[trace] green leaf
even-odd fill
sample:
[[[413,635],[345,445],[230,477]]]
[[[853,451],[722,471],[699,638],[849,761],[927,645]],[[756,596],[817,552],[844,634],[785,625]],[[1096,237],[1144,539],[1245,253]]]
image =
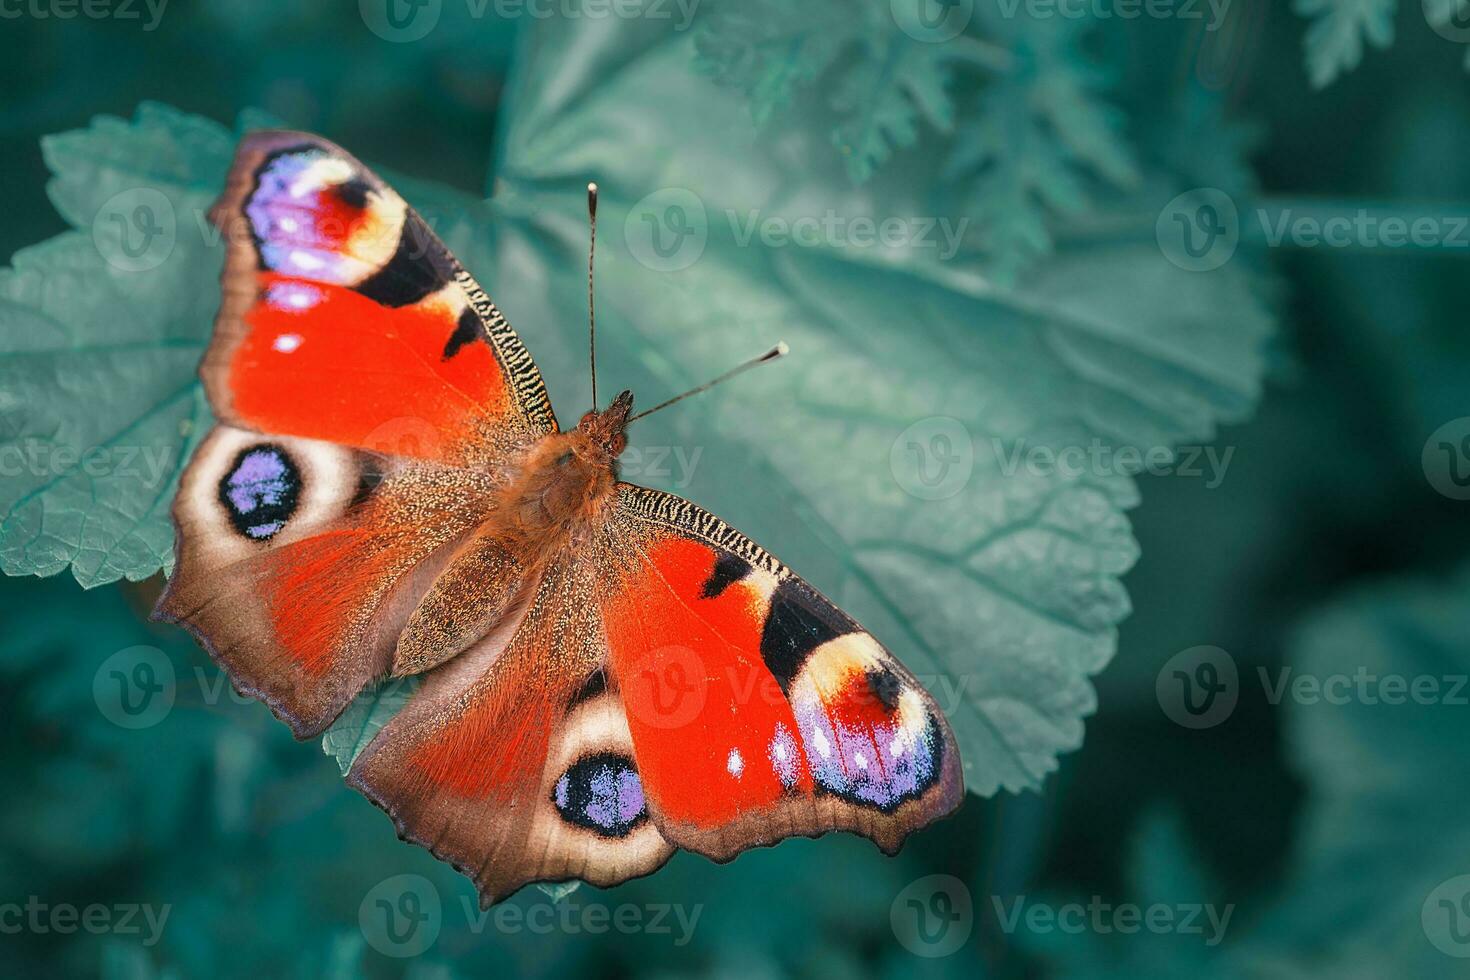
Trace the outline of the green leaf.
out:
[[[747,97],[753,117],[764,125],[776,112],[789,104],[800,88],[822,76],[852,40],[856,21],[849,6],[818,2],[784,7],[769,0],[738,3],[726,2],[707,4],[699,19],[695,41],[699,67],[724,84],[740,89]]]
[[[829,133],[853,183],[863,183],[898,150],[916,145],[923,121],[942,133],[951,127],[955,110],[948,89],[955,65],[968,62],[985,63],[996,55],[971,39],[959,38],[936,44],[903,31],[899,8],[928,0],[813,0],[795,7],[777,0],[727,0],[702,9],[696,39],[697,64],[716,79],[745,93],[755,121],[765,124],[810,87],[824,94],[803,106],[803,115]]]
[[[1106,77],[1084,57],[1080,47],[1089,26],[1070,21],[1034,21],[1013,41],[1017,52],[1016,66],[984,87],[970,122],[959,126],[943,175],[956,183],[967,212],[977,215],[978,247],[990,257],[990,272],[1007,281],[1052,248],[1050,220],[1079,214],[1091,207],[1093,181],[1118,191],[1136,188],[1140,181],[1139,169],[1122,137],[1123,115],[1100,96]]]
[[[144,105],[131,123],[103,116],[87,129],[47,138],[42,149],[54,176],[48,190],[57,210],[76,229],[17,253],[12,267],[0,273],[0,412],[9,418],[0,435],[5,480],[0,481],[0,568],[8,574],[52,575],[68,567],[83,586],[146,577],[172,564],[172,531],[169,508],[179,473],[211,420],[194,375],[218,304],[218,251],[203,231],[202,214],[220,189],[233,146],[227,129],[157,105]]]
[[[1443,976],[1451,960],[1429,940],[1445,915],[1429,898],[1446,881],[1470,873],[1470,830],[1463,819],[1470,797],[1462,754],[1458,750],[1470,737],[1464,678],[1470,673],[1470,565],[1437,582],[1402,580],[1346,596],[1299,627],[1287,663],[1294,676],[1318,678],[1328,696],[1288,701],[1288,735],[1295,766],[1310,790],[1298,847],[1279,908],[1268,918],[1262,946],[1287,950],[1302,976]],[[1399,677],[1407,686],[1396,695],[1384,681]],[[1333,676],[1346,678],[1346,685],[1324,683]]]
[[[930,686],[959,733],[969,786],[982,794],[1033,787],[1082,739],[1082,719],[1095,708],[1090,676],[1107,663],[1129,600],[1119,580],[1138,554],[1123,511],[1138,500],[1128,464],[1079,475],[1011,467],[1015,452],[1090,446],[1156,448],[1209,437],[1217,420],[1242,418],[1258,395],[1261,344],[1272,326],[1242,261],[1209,273],[1184,273],[1163,258],[1151,234],[1068,244],[1013,290],[917,239],[886,248],[836,242],[765,244],[749,223],[939,217],[923,203],[938,166],[930,160],[895,160],[859,192],[844,188],[839,169],[817,165],[795,173],[786,161],[819,159],[821,134],[795,124],[773,131],[763,152],[744,104],[688,72],[689,42],[671,33],[625,24],[568,78],[570,52],[592,50],[577,24],[531,29],[501,140],[494,231],[468,259],[531,346],[564,413],[585,405],[583,181],[595,177],[602,188],[598,287],[599,361],[605,385],[635,387],[646,400],[695,384],[784,338],[791,358],[638,426],[634,446],[703,454],[694,474],[627,472],[628,478],[679,490],[751,534],[865,623]],[[956,419],[973,451],[973,472],[952,497],[921,500],[903,440],[941,417]],[[1156,213],[1173,189],[1155,181],[1145,196],[1120,202],[1119,214]],[[692,228],[685,252],[670,269],[653,248],[652,227],[671,245],[679,228]],[[637,117],[617,110],[636,97]]]
[[[1357,68],[1363,57],[1365,41],[1382,50],[1393,44],[1394,32],[1393,18],[1397,8],[1397,0],[1294,0],[1293,9],[1298,15],[1313,19],[1304,40],[1308,70],[1314,88],[1325,88],[1343,74]]]
[[[322,745],[324,753],[336,759],[341,772],[345,776],[357,758],[377,734],[407,702],[420,685],[417,677],[386,679],[358,695],[322,736]]]
[[[573,880],[559,883],[537,883],[536,888],[542,892],[554,903],[559,903],[579,889],[582,883],[579,881]]]
[[[847,169],[855,183],[866,182],[896,149],[913,147],[919,139],[919,121],[921,116],[939,131],[947,130],[953,123],[953,109],[946,91],[949,79],[949,65],[933,56],[932,47],[919,46],[911,40],[891,35],[870,46],[877,49],[841,78],[834,91],[832,103],[847,119],[834,130],[833,141],[847,160]]]
[[[902,24],[923,25],[950,7],[927,0],[894,0],[893,4],[823,0],[802,5],[796,13],[769,0],[765,4],[715,7],[701,18],[696,44],[699,64],[719,80],[744,91],[757,122],[767,123],[781,106],[794,105],[794,118],[816,129],[829,130],[854,183],[867,182],[898,150],[918,146],[926,130],[954,136],[945,178],[961,183],[967,210],[978,218],[978,246],[991,255],[994,273],[1009,278],[1050,248],[1049,216],[1083,211],[1090,201],[1085,181],[1099,180],[1115,188],[1130,189],[1138,184],[1138,168],[1122,136],[1123,117],[1101,94],[1108,80],[1081,48],[1095,23],[1068,18],[1012,18],[986,15],[987,41],[963,33],[943,41],[903,30]],[[983,73],[981,93],[958,106],[950,91],[958,69]],[[796,96],[810,87],[820,93],[800,102]]]

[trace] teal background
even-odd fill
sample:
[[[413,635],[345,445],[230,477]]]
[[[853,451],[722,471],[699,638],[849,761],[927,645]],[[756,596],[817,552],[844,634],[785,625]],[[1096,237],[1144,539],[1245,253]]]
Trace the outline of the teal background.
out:
[[[234,700],[209,661],[182,633],[145,622],[160,579],[82,589],[70,575],[0,581],[0,759],[0,903],[168,905],[163,935],[25,928],[0,934],[9,976],[833,976],[1453,976],[1470,950],[1469,845],[1465,704],[1271,703],[1257,670],[1460,678],[1470,670],[1466,503],[1436,491],[1420,459],[1431,432],[1470,412],[1470,337],[1464,329],[1466,250],[1276,247],[1248,238],[1230,269],[1250,268],[1249,301],[1212,318],[1193,343],[1221,354],[1220,373],[1248,375],[1210,444],[1234,450],[1225,480],[1140,475],[1129,519],[1141,556],[1123,579],[1132,611],[1101,674],[1084,744],[1033,792],[977,797],[888,860],[856,837],[792,841],[721,866],[684,854],[655,876],[604,892],[584,887],[559,899],[527,888],[511,904],[560,918],[547,929],[468,914],[469,882],[396,838],[383,815],[342,785],[337,766],[313,743],[299,744],[259,706]],[[40,139],[156,100],[231,127],[247,108],[325,135],[385,170],[496,202],[473,222],[519,221],[555,280],[496,265],[489,284],[534,297],[506,307],[515,323],[561,323],[543,338],[527,335],[566,422],[585,387],[577,321],[576,187],[596,176],[627,202],[700,165],[738,201],[755,169],[699,118],[698,105],[742,94],[719,46],[778,29],[843,5],[705,5],[696,18],[705,60],[672,56],[629,83],[637,42],[592,24],[554,63],[536,59],[561,22],[467,14],[453,2],[425,40],[391,44],[368,30],[357,4],[172,2],[152,32],[131,21],[23,17],[0,21],[0,253],[7,257],[68,227],[49,197]],[[1171,168],[1172,188],[1222,187],[1249,217],[1256,208],[1445,215],[1466,213],[1470,101],[1462,48],[1429,28],[1418,4],[1359,3],[1395,35],[1321,89],[1323,66],[1351,61],[1337,35],[1303,43],[1310,21],[1283,8],[1238,0],[1240,57],[1208,67],[1193,24],[1086,18],[1071,56],[1093,65],[1117,117],[1113,140]],[[965,216],[995,228],[994,197],[957,192],[926,158],[994,122],[1002,72],[951,78],[952,137],[919,113],[914,141],[864,175],[834,151],[821,72],[772,113],[765,139],[800,133],[760,176],[761,204],[809,187],[876,188],[918,213]],[[683,492],[745,528],[837,598],[847,596],[834,559],[854,538],[814,529],[796,490],[762,503],[763,474],[745,461],[762,443],[761,412],[784,412],[782,368],[770,368],[742,409],[736,393],[645,432],[649,445],[699,438],[707,459]],[[635,384],[645,405],[728,364],[725,348],[692,353],[638,323],[726,324],[738,299],[691,291],[671,307],[618,287],[638,272],[618,245],[622,204],[599,275],[611,298],[603,385]],[[1022,158],[1058,247],[1083,250],[1065,277],[1115,276],[1086,252],[1113,236],[1134,235],[1149,249],[1164,193],[1120,225],[1112,206],[1130,196],[1093,167],[1074,194],[1047,160]],[[1234,906],[1225,937],[1003,926],[1014,898],[1055,909],[1072,902]],[[1202,644],[1226,649],[1240,670],[1239,704],[1221,725],[1190,731],[1161,711],[1155,682],[1171,656]],[[159,724],[131,731],[104,718],[93,685],[107,658],[136,644],[159,648],[176,675],[176,702]],[[513,153],[514,127],[585,67],[591,57],[617,100],[557,134],[583,152],[565,171],[528,174],[541,158]],[[941,304],[920,286],[883,294],[897,315],[883,324],[852,317],[833,345],[887,358],[957,399],[988,397],[985,376],[902,362],[911,325]],[[359,917],[375,887],[401,873],[423,876],[442,908],[435,942],[415,957],[385,956]],[[1052,289],[1057,261],[1014,235],[960,257],[1013,289]],[[914,936],[908,895],[940,915],[930,875],[952,876],[974,913],[955,952]],[[867,277],[813,267],[794,278],[838,300]],[[1012,54],[1034,50],[1025,21],[969,29]],[[935,577],[892,620],[912,621],[947,585]],[[775,335],[754,321],[729,347],[757,351]],[[995,324],[981,314],[944,341],[956,350]],[[839,431],[812,470],[851,464]],[[956,670],[983,654],[953,643],[935,655]],[[779,48],[793,70],[817,61],[809,49]],[[1189,99],[1211,106],[1190,125],[1173,107]],[[885,639],[904,630],[856,609]],[[789,465],[792,444],[774,436],[770,452]],[[628,906],[643,927],[608,926]],[[698,914],[682,945],[677,915]],[[663,906],[672,932],[646,927]],[[555,239],[554,202],[571,230]],[[680,117],[664,104],[691,91]],[[863,471],[889,479],[880,455]]]

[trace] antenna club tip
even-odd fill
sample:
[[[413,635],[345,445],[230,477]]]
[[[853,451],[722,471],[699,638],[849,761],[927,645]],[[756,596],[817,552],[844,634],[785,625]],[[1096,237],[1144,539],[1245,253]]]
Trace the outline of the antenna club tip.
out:
[[[786,342],[782,341],[776,344],[766,356],[766,359],[773,359],[785,356],[789,353],[790,347]]]
[[[598,185],[594,182],[588,182],[587,187],[588,203],[589,213],[595,215],[596,211],[598,190]]]

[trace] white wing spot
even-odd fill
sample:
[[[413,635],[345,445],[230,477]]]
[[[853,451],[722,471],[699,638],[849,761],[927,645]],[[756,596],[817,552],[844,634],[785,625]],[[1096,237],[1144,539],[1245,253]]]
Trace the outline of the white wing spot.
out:
[[[831,746],[823,731],[818,730],[814,740],[819,753],[824,758],[829,757],[831,753]]]
[[[291,251],[288,259],[298,268],[305,271],[317,271],[324,267],[325,262],[317,256],[300,249]]]

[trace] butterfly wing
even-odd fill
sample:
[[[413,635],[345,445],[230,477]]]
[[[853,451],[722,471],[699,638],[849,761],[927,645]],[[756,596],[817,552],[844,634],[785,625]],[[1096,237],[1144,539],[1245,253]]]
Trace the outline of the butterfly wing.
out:
[[[604,887],[657,870],[674,851],[649,818],[638,779],[627,716],[616,689],[606,683],[605,652],[594,592],[600,574],[597,549],[554,559],[538,577],[536,589],[519,616],[474,647],[427,674],[421,687],[360,755],[347,779],[391,816],[401,837],[421,844],[474,880],[485,904],[504,898],[529,882],[580,879]]]
[[[867,836],[886,852],[895,853],[907,834],[954,810],[964,797],[960,760],[951,729],[936,703],[905,667],[847,615],[743,534],[689,502],[666,493],[620,483],[616,525],[616,572],[599,596],[610,666],[626,708],[641,784],[653,819],[670,842],[723,862],[749,847],[770,844],[784,837],[847,830]]]
[[[394,818],[400,835],[429,847],[473,878],[488,904],[530,882],[579,878],[604,887],[657,869],[678,845],[724,862],[745,849],[793,836],[848,830],[868,836],[887,852],[896,851],[908,833],[954,810],[963,795],[959,756],[946,720],[912,675],[853,621],[747,538],[684,499],[621,483],[598,538],[548,563],[526,615],[505,634],[440,667],[359,758],[348,779]]]
[[[175,569],[157,609],[156,617],[187,626],[228,672],[238,689],[265,702],[302,738],[321,733],[368,681],[411,659],[403,640],[411,612],[485,516],[484,500],[494,491],[490,479],[472,472],[354,450],[323,441],[257,433],[221,424],[201,443],[184,475],[173,509],[177,532]],[[498,583],[493,577],[486,583],[487,605]]]
[[[483,463],[487,455],[555,430],[556,424],[539,371],[506,319],[416,212],[378,177],[344,150],[316,136],[268,130],[243,139],[222,196],[210,213],[227,242],[221,309],[201,371],[216,416],[240,427],[372,450],[383,450],[454,464]]]
[[[320,733],[373,676],[421,671],[467,646],[519,597],[521,571],[478,534],[506,459],[557,427],[539,373],[504,317],[415,212],[368,168],[326,140],[300,133],[262,132],[241,141],[225,192],[210,214],[227,243],[220,313],[200,373],[220,423],[192,458],[175,502],[176,565],[157,615],[190,627],[241,689],[266,701],[300,738]],[[441,612],[448,584],[474,574],[481,583],[476,615],[445,628],[443,618],[413,611],[422,606]]]

